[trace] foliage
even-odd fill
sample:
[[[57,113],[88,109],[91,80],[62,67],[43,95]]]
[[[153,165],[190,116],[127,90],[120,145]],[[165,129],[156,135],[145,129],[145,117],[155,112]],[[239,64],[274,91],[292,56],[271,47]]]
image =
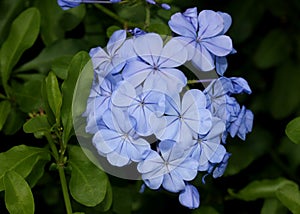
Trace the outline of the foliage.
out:
[[[300,213],[299,171],[300,161],[299,155],[300,149],[300,96],[299,91],[300,63],[300,27],[299,20],[300,4],[298,0],[283,1],[277,0],[213,1],[181,1],[177,0],[157,1],[157,5],[151,5],[143,0],[126,1],[118,4],[85,4],[63,11],[54,0],[0,1],[0,135],[1,139],[0,154],[0,213],[42,213],[46,210],[52,213],[194,213]],[[230,36],[237,53],[228,56],[228,76],[241,76],[247,80],[253,92],[250,96],[239,95],[236,99],[254,112],[254,124],[252,133],[247,136],[245,142],[228,137],[226,147],[231,154],[224,176],[217,179],[199,174],[192,183],[201,193],[201,203],[198,209],[191,210],[180,205],[177,195],[164,190],[154,191],[146,188],[143,193],[138,192],[143,186],[141,181],[132,181],[120,179],[106,173],[87,158],[85,148],[80,147],[74,134],[72,109],[75,116],[79,116],[84,112],[87,94],[74,98],[76,103],[81,100],[82,106],[72,106],[74,93],[91,86],[77,84],[77,79],[91,78],[80,74],[93,72],[88,51],[92,48],[98,46],[104,47],[115,30],[139,28],[161,34],[172,35],[167,22],[175,12],[183,12],[190,7],[197,7],[199,11],[206,9],[226,12],[232,16],[232,25],[226,34]],[[165,2],[171,6],[171,10],[165,10],[158,5]],[[201,181],[205,177],[205,186]]]

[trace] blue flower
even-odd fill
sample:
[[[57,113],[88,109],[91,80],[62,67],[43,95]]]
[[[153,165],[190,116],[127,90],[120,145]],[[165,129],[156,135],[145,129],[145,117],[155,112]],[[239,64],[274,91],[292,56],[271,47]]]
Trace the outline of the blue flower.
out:
[[[221,162],[216,164],[211,163],[209,170],[208,168],[208,173],[211,174],[212,174],[213,178],[217,178],[222,176],[224,173],[227,167],[229,159],[231,155],[232,154],[227,152],[224,156]]]
[[[64,10],[68,10],[68,9],[79,6],[82,3],[117,3],[122,1],[120,0],[109,0],[105,1],[105,0],[104,1],[98,0],[57,0],[58,5]]]
[[[173,32],[174,32],[180,36],[176,37],[185,44],[188,50],[189,58],[195,66],[201,70],[206,71],[213,70],[215,67],[214,57],[223,57],[227,55],[233,51],[232,43],[231,39],[227,36],[223,35],[227,30],[228,26],[230,26],[227,19],[223,19],[224,15],[220,15],[219,13],[209,10],[204,10],[200,12],[196,20],[197,10],[192,8],[187,10],[185,14],[179,13],[172,15],[169,25]]]
[[[160,5],[163,9],[168,10],[171,8],[170,5],[169,5],[165,3],[164,3]],[[157,5],[157,2],[154,0],[146,0],[146,2],[150,4]]]
[[[199,164],[198,169],[200,171],[206,171],[209,169],[210,163],[220,163],[225,155],[226,151],[225,147],[221,144],[221,139],[222,135],[225,130],[225,124],[219,119],[215,117],[213,119],[212,127],[208,134],[202,138],[199,134],[196,139],[192,140],[193,144],[190,149],[193,158],[198,161]]]
[[[160,116],[164,113],[165,107],[165,95],[159,92],[152,90],[142,92],[138,92],[130,83],[126,81],[122,81],[114,92],[112,96],[112,102],[115,106],[122,107],[127,107],[127,111],[130,117],[134,118],[137,125],[135,128],[137,133],[142,136],[148,136],[153,133],[149,123],[149,119],[152,114],[157,114],[155,115]]]
[[[204,91],[207,98],[208,108],[211,112],[213,116],[220,117],[226,125],[226,131],[223,135],[224,144],[228,133],[233,137],[237,134],[241,139],[245,140],[245,135],[252,130],[253,114],[250,110],[246,110],[244,106],[241,110],[240,105],[235,98],[230,95],[244,93],[250,94],[251,90],[247,82],[242,78],[238,78],[234,77],[230,78],[221,77],[210,84]]]
[[[175,68],[185,63],[187,58],[187,54],[185,49],[181,43],[173,39],[171,39],[164,47],[162,38],[157,34],[149,33],[133,39],[132,41],[134,50],[136,55],[132,56],[133,60],[129,60],[122,73],[124,79],[132,83],[135,87],[143,83],[144,90],[150,90],[155,89],[165,93],[172,92],[176,93],[180,92],[187,82],[185,75],[179,70]]]
[[[206,109],[206,99],[204,95],[200,90],[193,89],[186,92],[183,97],[181,102],[179,95],[171,97],[166,96],[166,109],[164,115],[161,117],[157,117],[153,115],[150,119],[150,123],[156,137],[161,140],[171,139],[185,144],[191,140],[193,135],[198,135],[196,134],[204,135],[210,130],[212,123],[211,115],[210,111]]]
[[[150,144],[145,140],[139,137],[134,130],[131,119],[124,112],[113,108],[113,112],[109,110],[104,113],[103,117],[103,121],[106,127],[99,130],[94,136],[92,140],[93,144],[96,148],[99,154],[106,157],[109,163],[115,166],[121,167],[127,165],[131,163],[131,161],[138,162],[144,159],[147,155],[150,150]]]
[[[177,192],[181,191],[185,189],[185,181],[189,181],[194,179],[197,174],[197,161],[191,158],[185,150],[179,144],[174,141],[168,140],[164,141],[161,141],[158,146],[159,153],[155,151],[151,150],[146,158],[140,162],[137,167],[138,171],[142,174],[142,178],[147,186],[152,189],[158,189],[161,185],[167,190],[171,192]]]
[[[124,66],[126,62],[126,61],[120,52],[121,52],[121,48],[126,39],[126,30],[116,30],[112,35],[109,40],[106,48],[107,52],[103,49],[100,47],[92,48],[90,51],[90,55],[93,63],[94,69],[97,73],[101,73],[102,77],[110,73],[114,74],[120,72],[121,70]],[[104,75],[103,73],[104,70]]]
[[[96,74],[91,88],[89,97],[87,101],[87,105],[86,110],[83,116],[87,117],[87,121],[86,132],[91,133],[95,133],[98,131],[99,127],[101,124],[100,122],[105,111],[111,108],[111,96],[116,87],[116,85],[119,80],[120,76],[116,76],[108,75],[104,78],[103,78]]]
[[[231,137],[235,137],[236,135],[243,140],[245,140],[246,136],[246,134],[252,131],[253,121],[254,117],[253,113],[249,110],[244,107],[243,105],[238,115],[238,118],[234,121],[231,124],[228,130],[231,136]]]
[[[197,188],[190,184],[189,185],[186,181],[186,185],[184,190],[180,192],[179,199],[180,203],[185,206],[191,209],[194,209],[199,207],[200,203],[200,196],[198,191]]]

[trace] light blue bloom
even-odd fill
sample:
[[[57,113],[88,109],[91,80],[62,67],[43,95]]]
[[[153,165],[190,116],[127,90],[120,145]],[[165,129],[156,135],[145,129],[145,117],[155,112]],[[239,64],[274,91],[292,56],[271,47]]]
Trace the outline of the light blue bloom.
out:
[[[126,107],[128,112],[129,116],[134,118],[137,125],[135,128],[137,133],[142,136],[148,136],[154,133],[153,132],[150,126],[149,121],[150,116],[153,114],[160,116],[164,114],[165,106],[165,95],[161,93],[154,90],[146,91],[140,91],[135,89],[130,83],[126,81],[122,81],[114,92],[112,96],[112,102],[115,106],[122,107]]]
[[[105,111],[111,108],[111,96],[116,87],[117,82],[119,81],[120,76],[116,76],[108,75],[104,78],[96,74],[94,77],[94,80],[91,88],[89,97],[88,97],[86,110],[83,116],[87,117],[87,121],[86,132],[91,133],[95,133],[98,131],[99,127],[101,124],[100,122]]]
[[[189,185],[186,181],[186,185],[184,190],[180,192],[179,199],[180,203],[184,206],[189,207],[187,208],[193,209],[198,208],[200,204],[200,196],[198,191],[197,188],[190,184]]]
[[[178,142],[185,144],[191,140],[193,135],[197,135],[198,134],[202,135],[206,134],[211,129],[212,121],[211,115],[210,111],[206,109],[206,100],[205,96],[201,91],[196,89],[193,89],[186,92],[182,98],[181,102],[179,95],[171,97],[166,96],[166,109],[164,115],[161,117],[157,117],[153,115],[150,119],[150,124],[157,138],[161,140],[172,139]]]
[[[98,0],[57,0],[58,5],[64,10],[67,10],[71,8],[79,6],[82,3],[117,3],[122,1],[120,0],[105,0],[107,1],[103,0],[104,1]]]
[[[99,154],[106,157],[109,163],[115,166],[121,167],[127,165],[131,163],[131,161],[138,162],[144,159],[147,155],[150,149],[150,144],[145,140],[139,137],[136,133],[128,115],[122,111],[113,108],[113,111],[107,110],[103,115],[103,121],[106,127],[99,130],[94,136],[92,140],[93,144],[96,148]]]
[[[184,64],[187,58],[187,52],[181,43],[173,39],[163,46],[163,41],[159,34],[152,33],[148,33],[132,40],[134,50],[136,55],[131,57],[134,59],[129,61],[124,68],[122,74],[124,79],[132,83],[135,87],[143,83],[144,90],[150,90],[154,89],[166,93],[176,93],[180,92],[187,82],[185,75],[179,70],[175,68]]]
[[[236,135],[243,140],[247,139],[246,138],[246,134],[252,131],[253,121],[254,117],[253,113],[249,110],[244,107],[243,105],[238,115],[238,118],[233,122],[231,124],[228,130],[228,133],[229,131],[231,137],[235,137]]]
[[[169,25],[172,31],[179,35],[177,38],[185,45],[188,50],[189,58],[195,66],[199,69],[203,71],[207,71],[211,70],[215,68],[215,57],[223,57],[227,55],[233,51],[232,42],[229,36],[222,35],[227,31],[227,27],[230,25],[227,18],[223,19],[224,15],[210,10],[204,10],[200,12],[196,20],[197,10],[192,8],[183,13],[177,13],[172,16],[169,22]]]
[[[250,94],[251,90],[247,82],[242,78],[238,78],[234,77],[230,78],[221,77],[210,84],[204,91],[207,98],[208,108],[211,112],[213,116],[220,117],[226,125],[226,131],[223,135],[223,140],[224,144],[228,133],[230,133],[232,137],[237,134],[241,139],[245,140],[245,135],[252,130],[253,117],[253,113],[249,110],[244,109],[245,107],[241,109],[240,105],[237,101],[232,95],[236,94],[245,93]]]
[[[215,117],[213,119],[212,127],[208,134],[202,138],[199,134],[196,139],[192,140],[193,144],[190,149],[193,158],[198,161],[199,164],[198,169],[200,171],[207,171],[209,168],[210,163],[220,163],[225,155],[226,151],[225,147],[221,144],[221,139],[222,135],[225,130],[225,124],[219,119]]]
[[[122,46],[126,39],[126,30],[118,30],[114,32],[110,38],[106,47],[107,52],[103,49],[100,47],[93,48],[90,50],[90,54],[93,64],[94,70],[98,73],[104,76],[110,73],[114,74],[120,72],[121,70],[124,66],[126,62],[126,58],[125,60],[121,53],[120,55],[121,50],[120,50]],[[103,72],[104,70],[104,74],[99,72]]]
[[[208,171],[209,174],[212,174],[213,178],[217,178],[222,176],[224,173],[227,167],[229,159],[231,155],[232,154],[227,152],[224,156],[221,162],[216,164],[211,163],[210,167]]]
[[[137,167],[138,171],[142,174],[142,178],[147,186],[152,189],[158,189],[161,185],[167,190],[171,192],[178,192],[184,190],[185,186],[185,181],[189,181],[194,179],[197,174],[197,161],[191,158],[185,150],[179,144],[174,141],[168,140],[162,141],[158,144],[159,153],[155,151],[151,150],[146,158],[140,162]]]

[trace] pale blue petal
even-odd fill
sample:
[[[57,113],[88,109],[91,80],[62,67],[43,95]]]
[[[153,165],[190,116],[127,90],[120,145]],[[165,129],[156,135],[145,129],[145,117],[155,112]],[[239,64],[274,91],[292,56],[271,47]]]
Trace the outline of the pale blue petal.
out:
[[[185,47],[184,47],[182,43],[175,39],[171,39],[164,47],[160,56],[159,61],[158,63],[160,68],[165,67],[167,68],[172,67],[177,67],[185,63],[187,59],[187,51]]]
[[[197,134],[203,135],[207,133],[210,129],[212,125],[212,116],[209,110],[205,109],[200,109],[199,112],[200,116],[200,120],[199,133]]]
[[[183,180],[178,173],[174,170],[169,173],[170,174],[165,174],[164,177],[162,185],[165,189],[171,192],[173,192],[175,193],[180,191],[184,189],[185,188],[185,184]]]
[[[136,87],[137,86],[143,82],[151,72],[152,72],[153,68],[145,63],[140,61],[130,61],[124,68],[122,74],[123,78],[128,81]]]
[[[127,156],[123,156],[116,152],[112,152],[112,153],[107,154],[107,159],[110,164],[114,166],[121,167],[122,167],[129,164],[131,162],[129,158]]]
[[[113,104],[119,107],[128,107],[136,98],[136,91],[133,85],[127,81],[126,80],[119,83],[117,89],[112,93],[111,100]]]
[[[198,28],[198,16],[197,7],[193,7],[195,8],[188,8],[183,14],[185,17],[186,18],[190,21],[188,22],[191,22],[195,30],[195,32]]]
[[[221,35],[219,36],[218,36],[202,40],[202,43],[208,50],[210,52],[214,55],[219,56],[225,56],[231,53],[232,49],[233,49],[232,42],[231,38],[225,35]]]
[[[220,12],[216,12],[223,18],[224,24],[224,28],[222,32],[222,34],[225,34],[228,30],[230,27],[232,23],[232,19],[230,15],[228,13]]]
[[[191,158],[187,158],[182,162],[181,162],[175,170],[180,175],[183,180],[189,181],[193,180],[196,176],[197,175],[198,163],[197,161]]]
[[[226,153],[226,151],[225,147],[221,144],[219,144],[219,145],[216,149],[213,154],[209,159],[210,162],[213,163],[219,163],[221,162],[223,158]]]
[[[147,34],[146,34],[134,39],[134,49],[137,55],[145,61],[151,65],[157,64],[158,57],[161,55],[161,52],[163,48],[163,42],[161,37],[160,36],[160,35],[153,33],[149,33]]]
[[[203,39],[204,38],[208,38],[213,37],[219,34],[223,31],[224,27],[224,23],[223,19],[218,13],[211,10],[204,10],[200,12],[198,18],[199,27],[198,36],[199,36]]]
[[[181,192],[179,196],[179,200],[182,205],[187,207],[191,209],[194,209],[199,207],[200,203],[200,196],[198,191],[197,188],[192,185],[188,184],[186,184],[184,191]]]
[[[113,130],[107,129],[101,129],[101,130],[97,132],[94,136],[92,140],[93,141],[93,145],[95,146],[97,150],[104,154],[107,154],[113,152],[120,144],[122,142],[121,135]]]
[[[126,39],[126,30],[116,30],[111,36],[107,44],[107,51],[111,56],[115,54],[115,53],[120,47],[124,42]]]
[[[220,57],[216,56],[216,69],[217,73],[221,76],[223,76],[223,75],[227,69],[228,65],[228,63],[226,57]]]
[[[192,64],[198,69],[201,71],[210,71],[214,69],[215,67],[213,58],[206,48],[200,44],[199,44],[195,47],[191,46],[191,48],[194,48],[194,54],[191,60]]]
[[[174,13],[176,14],[172,15],[170,20],[168,23],[172,31],[179,35],[186,37],[195,38],[196,38],[196,34],[195,29],[192,23],[191,23],[180,13]]]
[[[142,176],[143,179],[145,183],[150,189],[154,189],[154,190],[158,189],[161,185],[163,181],[163,177],[165,176],[161,176],[151,179],[146,179]]]

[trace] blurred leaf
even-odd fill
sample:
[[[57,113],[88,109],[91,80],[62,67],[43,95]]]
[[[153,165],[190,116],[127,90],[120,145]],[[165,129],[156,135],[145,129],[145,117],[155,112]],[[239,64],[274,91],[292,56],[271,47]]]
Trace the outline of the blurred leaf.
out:
[[[25,133],[40,133],[42,134],[46,132],[50,133],[50,130],[51,128],[46,115],[42,115],[34,117],[29,120],[23,125],[23,129]]]
[[[74,92],[74,96],[72,106],[72,111],[73,117],[76,121],[76,118],[82,118],[82,113],[86,110],[86,106],[87,100],[89,96],[94,74],[93,66],[91,60],[84,66],[81,73],[79,76]]]
[[[287,210],[277,198],[268,198],[266,199],[265,200],[263,206],[261,210],[261,214],[286,214],[287,212]]]
[[[300,193],[297,185],[292,184],[288,184],[281,187],[277,190],[276,194],[278,198],[291,212],[295,214],[299,214],[300,212]]]
[[[254,134],[249,134],[246,140],[243,144],[242,142],[237,142],[228,144],[228,152],[232,153],[233,154],[240,154],[238,155],[232,155],[229,160],[227,168],[225,172],[225,175],[233,175],[238,173],[243,169],[244,169],[249,166],[252,162],[264,154],[268,149],[271,144],[272,140],[272,138],[271,134],[264,129],[258,126],[254,126],[253,131]]]
[[[17,70],[18,72],[32,70],[36,70],[42,73],[47,73],[50,69],[53,62],[55,60],[64,56],[72,56],[78,52],[78,51],[87,49],[88,48],[84,41],[83,40],[75,39],[67,39],[63,40],[59,40],[55,42],[43,49],[39,55],[31,61],[23,65],[19,68]]]
[[[91,207],[95,206],[102,202],[105,198],[106,193],[107,189],[107,185],[110,185],[107,176],[101,169],[96,166],[88,159],[79,146],[69,146],[69,162],[72,168],[71,178],[69,184],[70,192],[73,198],[78,202],[86,206]]]
[[[26,2],[23,0],[11,0],[9,1],[0,1],[0,45],[5,40],[9,32],[9,30],[11,26],[11,24],[14,19],[22,10],[25,6]]]
[[[40,23],[40,15],[39,11],[35,8],[30,8],[23,12],[13,21],[9,35],[5,42],[3,43],[0,54],[0,61],[2,76],[2,82],[5,87],[9,78],[11,72],[13,68],[19,60],[24,51],[31,47],[34,43],[39,33]]]
[[[45,112],[48,118],[49,123],[51,126],[55,124],[56,123],[56,119],[54,114],[51,109],[48,101],[47,90],[46,77],[42,83],[41,91],[43,103],[43,109]]]
[[[9,114],[5,124],[3,128],[3,131],[5,135],[11,135],[15,134],[18,130],[22,128],[22,127],[25,122],[27,115],[16,108],[12,108]]]
[[[254,181],[249,184],[237,193],[234,193],[232,189],[228,190],[229,194],[235,198],[237,198],[246,201],[250,201],[255,200],[261,198],[265,198],[276,197],[277,190],[288,185],[293,185],[291,186],[297,187],[297,184],[292,181],[288,180],[284,178],[277,178],[279,179],[269,180],[260,180]]]
[[[100,212],[105,212],[109,210],[112,205],[113,199],[113,194],[111,185],[107,185],[107,187],[106,194],[104,199],[96,208],[97,211]]]
[[[22,84],[14,85],[13,88],[13,92],[16,99],[16,101],[19,105],[20,110],[27,113],[30,112],[39,110],[42,106],[41,91],[41,87],[42,81],[40,80],[29,80]]]
[[[32,193],[30,188],[28,184],[21,175],[13,171],[8,171],[5,175],[3,181],[4,179],[5,193],[5,202],[7,210],[12,214],[29,214],[34,213],[34,201]]]
[[[117,12],[119,16],[126,20],[136,23],[142,22],[141,21],[141,20],[145,20],[145,8],[142,4],[138,4],[128,5],[125,7],[123,5],[117,4],[115,7]]]
[[[288,136],[291,141],[297,144],[300,144],[300,117],[298,117],[289,122],[287,126],[286,127],[285,132],[287,136]]]
[[[1,101],[0,104],[0,131],[1,131],[6,121],[8,116],[10,113],[11,109],[11,105],[9,101],[7,100],[3,100],[5,101]]]
[[[240,43],[244,41],[253,34],[254,29],[261,19],[264,11],[264,8],[262,2],[258,0],[253,0],[251,1],[242,1],[244,2],[238,1],[239,2],[234,1],[229,4],[230,11],[232,11],[231,15],[234,22],[232,23],[235,23],[231,26],[229,34],[232,36],[234,42],[236,43]],[[255,12],[253,12],[253,8],[255,8]]]
[[[109,39],[113,33],[118,30],[120,30],[122,29],[118,26],[113,25],[113,26],[108,27],[106,31],[106,34]]]
[[[299,84],[300,74],[299,70],[299,66],[295,66],[293,63],[289,63],[280,67],[279,67],[275,75],[275,79],[274,79],[270,97],[270,109],[273,117],[277,119],[281,119],[288,116],[292,113],[299,107],[300,101],[300,97],[297,92],[300,90]]]
[[[49,105],[55,116],[57,124],[58,123],[59,123],[61,112],[62,101],[62,97],[58,82],[57,78],[53,72],[50,72],[48,76],[46,78],[46,89],[48,101]]]
[[[55,74],[55,75],[61,79],[65,80],[67,78],[68,72],[68,68],[71,61],[72,60],[72,56],[63,56],[61,57],[56,59],[52,62],[51,69]]]
[[[157,33],[163,35],[170,35],[171,33],[170,29],[168,25],[161,21],[160,22],[156,20],[157,21],[151,21],[151,23],[149,27],[148,26],[148,31]]]
[[[19,145],[14,147],[7,151],[2,153],[0,153],[0,191],[4,189],[3,183],[3,179],[2,179],[4,175],[7,171],[13,170],[25,178],[26,177],[30,174],[36,163],[40,160],[48,160],[50,159],[50,155],[48,150],[40,148],[35,147],[31,147],[23,145]]]
[[[280,29],[275,29],[268,33],[262,40],[255,54],[254,55],[254,61],[256,65],[260,68],[264,69],[272,67],[280,64],[288,58],[290,49],[289,36],[284,30]]]
[[[286,169],[291,171],[298,172],[298,168],[300,164],[300,146],[294,143],[286,136],[281,139],[280,146],[278,150],[281,156],[286,158],[287,160]]]
[[[60,25],[64,30],[68,31],[72,30],[76,27],[82,22],[84,17],[86,13],[86,8],[84,4],[81,5],[65,11],[64,12],[61,17],[60,16],[58,22],[59,20]]]
[[[71,133],[73,126],[72,107],[73,95],[79,75],[90,59],[89,54],[85,52],[79,52],[79,53],[75,55],[72,59],[72,60],[68,69],[68,75],[65,81],[63,82],[62,87],[62,95],[63,97],[61,113],[62,117],[62,123],[64,128],[63,133],[62,140],[64,145],[66,145],[71,135]]]
[[[36,0],[35,2],[35,6],[40,10],[41,14],[41,36],[45,45],[47,46],[59,39],[65,38],[64,37],[64,30],[60,25],[60,18],[64,12],[63,11],[58,5],[56,1],[51,0],[47,0],[39,1],[41,0]]]
[[[49,155],[49,159],[45,160],[41,160],[37,162],[31,172],[26,178],[27,181],[31,188],[33,188],[41,178],[44,174],[45,170],[44,171],[45,165],[50,161],[50,157]]]

